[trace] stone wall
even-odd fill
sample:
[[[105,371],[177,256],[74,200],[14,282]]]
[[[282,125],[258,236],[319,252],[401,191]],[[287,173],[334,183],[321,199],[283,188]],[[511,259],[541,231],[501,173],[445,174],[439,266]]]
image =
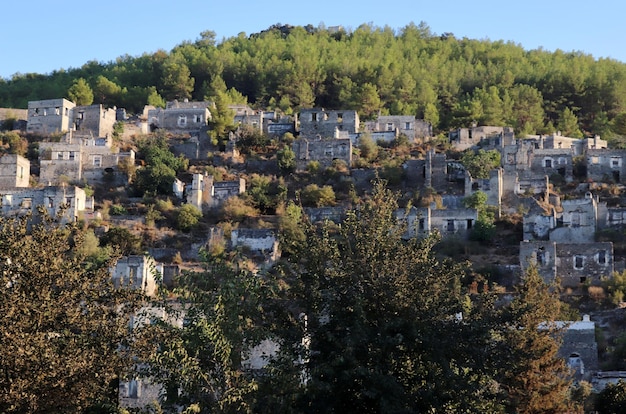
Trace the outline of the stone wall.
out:
[[[62,98],[56,99],[32,101],[28,101],[28,107],[27,132],[45,135],[59,132],[68,131],[73,127],[73,121],[71,115],[71,110],[75,107],[75,103]]]
[[[615,150],[603,149],[589,149],[586,154],[587,174],[587,178],[593,181],[613,182],[622,184],[626,183],[626,150],[614,149]]]
[[[27,187],[29,186],[30,172],[30,161],[22,156],[15,154],[4,154],[0,159],[0,188]]]
[[[320,140],[298,139],[292,144],[292,148],[296,156],[296,168],[299,170],[305,170],[311,161],[315,161],[319,162],[321,167],[325,168],[330,167],[335,159],[343,160],[349,168],[352,163],[352,143],[350,139],[332,139]]]
[[[347,110],[327,111],[322,108],[315,108],[301,110],[299,116],[299,129],[300,137],[309,139],[320,138],[329,138],[334,137],[336,130],[354,134],[359,132],[360,128],[359,118],[357,112],[353,110]]]

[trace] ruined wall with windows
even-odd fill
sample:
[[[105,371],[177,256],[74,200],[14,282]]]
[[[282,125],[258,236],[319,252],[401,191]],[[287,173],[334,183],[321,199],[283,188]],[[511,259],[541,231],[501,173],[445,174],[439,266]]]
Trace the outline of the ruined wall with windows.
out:
[[[27,159],[17,154],[4,154],[0,159],[0,188],[27,187],[29,186],[30,172],[30,161]]]
[[[67,131],[73,128],[73,123],[71,110],[75,107],[74,103],[68,100],[62,98],[58,99],[31,101],[28,102],[27,132],[44,135]]]
[[[110,270],[113,282],[116,287],[127,287],[142,290],[145,295],[153,296],[157,293],[158,285],[158,281],[162,280],[163,272],[162,265],[158,264],[152,257],[141,255],[132,255],[119,258],[115,264]]]
[[[525,271],[530,265],[536,265],[540,274],[548,284],[558,279],[563,287],[579,288],[588,285],[599,285],[603,278],[612,277],[614,269],[613,243],[609,242],[577,243],[559,243],[552,241],[531,241],[525,240],[520,243],[520,264]]]
[[[626,150],[612,149],[614,150],[604,149],[588,149],[586,155],[587,178],[593,181],[602,182],[611,182],[623,184],[626,183]]]
[[[191,204],[202,210],[212,207],[218,206],[225,202],[228,198],[237,196],[244,193],[246,189],[246,180],[243,178],[227,181],[214,181],[213,175],[201,174],[193,174],[192,182],[186,186],[186,190],[187,203]]]
[[[163,129],[167,131],[179,133],[191,133],[199,131],[207,126],[211,116],[208,102],[173,101],[167,103],[165,109],[161,108],[149,108],[146,110],[147,114],[147,122],[150,130]]]
[[[530,169],[528,171],[530,176],[525,178],[534,179],[542,179],[546,176],[556,179],[556,177],[561,177],[563,181],[568,183],[573,181],[573,152],[569,149],[534,149],[530,155]]]
[[[59,142],[41,142],[39,148],[39,156],[40,168],[39,181],[43,184],[78,181],[85,179],[90,183],[101,179],[106,171],[112,172],[116,170],[120,161],[128,158],[133,165],[135,161],[135,153],[132,149],[128,152],[119,152],[119,149],[112,147],[111,138],[95,138],[90,134],[85,135],[71,131]]]
[[[100,104],[85,106],[76,106],[71,112],[73,116],[73,129],[77,131],[85,133],[90,132],[96,137],[110,137],[113,132],[113,127],[116,121],[116,108],[105,108]]]
[[[403,115],[389,115],[385,116],[379,116],[375,121],[369,121],[364,123],[364,128],[366,132],[394,132],[395,137],[396,136],[401,134],[406,136],[411,141],[424,138],[432,137],[432,126],[430,123],[420,119],[416,119],[415,116]]]
[[[38,208],[43,207],[51,217],[60,216],[63,223],[76,221],[86,209],[87,201],[85,193],[81,188],[73,186],[47,186],[42,188],[16,188],[0,190],[0,208],[4,216],[21,216],[33,213],[36,217],[39,213]]]
[[[336,136],[336,131],[352,134],[358,133],[360,129],[360,124],[359,117],[356,111],[352,110],[339,110],[327,111],[322,108],[302,109],[299,114],[298,130],[301,138],[330,138]]]
[[[343,160],[349,168],[352,163],[352,143],[350,139],[327,139],[323,140],[299,139],[292,144],[292,148],[296,156],[296,169],[301,170],[306,169],[309,163],[313,161],[319,162],[320,166],[324,168],[330,167],[334,160]]]

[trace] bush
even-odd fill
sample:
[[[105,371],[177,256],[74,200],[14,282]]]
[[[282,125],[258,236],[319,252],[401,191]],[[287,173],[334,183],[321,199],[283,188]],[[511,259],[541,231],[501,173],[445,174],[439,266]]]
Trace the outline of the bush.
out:
[[[326,186],[320,187],[315,184],[310,184],[303,189],[300,194],[302,205],[312,207],[317,207],[330,206],[335,205],[336,199],[334,191],[331,186]]]
[[[189,231],[196,226],[202,217],[202,211],[195,206],[191,204],[183,204],[179,209],[176,218],[176,223],[178,229],[185,232]]]

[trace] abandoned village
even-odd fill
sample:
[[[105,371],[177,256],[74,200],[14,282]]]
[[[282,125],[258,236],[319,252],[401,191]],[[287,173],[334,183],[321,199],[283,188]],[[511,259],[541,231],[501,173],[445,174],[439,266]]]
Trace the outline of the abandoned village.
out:
[[[355,110],[305,109],[290,117],[275,111],[256,110],[246,105],[232,105],[233,123],[239,127],[221,147],[208,136],[212,102],[171,101],[164,108],[148,107],[138,116],[128,117],[124,110],[97,105],[81,106],[63,98],[28,102],[28,110],[0,109],[0,121],[15,116],[15,129],[40,140],[36,155],[4,154],[0,159],[0,207],[4,216],[22,215],[43,206],[51,216],[61,215],[64,222],[85,221],[100,237],[113,227],[123,227],[139,237],[149,232],[152,241],[142,243],[143,254],[131,254],[120,259],[110,273],[114,281],[130,280],[149,296],[174,285],[179,272],[197,267],[204,249],[217,242],[229,249],[240,249],[257,268],[271,267],[282,256],[277,219],[270,214],[221,227],[213,218],[228,200],[247,194],[252,175],[280,176],[281,170],[275,153],[252,154],[241,149],[241,134],[260,134],[273,141],[287,138],[294,156],[292,173],[333,171],[333,177],[321,184],[331,186],[339,196],[326,203],[302,203],[310,221],[340,221],[350,204],[349,191],[366,192],[372,180],[379,174],[401,193],[406,207],[396,212],[399,219],[406,220],[408,236],[436,233],[462,256],[475,260],[476,269],[489,269],[504,296],[528,266],[534,264],[547,283],[558,282],[565,295],[592,301],[606,281],[626,269],[626,250],[616,248],[610,234],[626,225],[626,210],[616,196],[626,183],[626,150],[611,150],[600,136],[579,139],[563,136],[557,131],[548,135],[518,136],[507,126],[472,126],[450,131],[446,137],[435,137],[430,124],[413,116],[381,116],[363,123]],[[132,180],[129,165],[140,170],[145,162],[139,159],[132,140],[157,134],[168,136],[171,153],[189,161],[189,168],[174,181],[170,194],[174,205],[190,204],[203,213],[205,225],[198,231],[180,233],[151,222],[140,207],[143,197],[126,191]],[[602,363],[596,331],[616,329],[599,311],[568,325],[561,352],[578,377],[589,381],[598,389],[626,377],[626,372],[615,371]],[[483,193],[486,207],[497,220],[513,217],[508,226],[498,227],[492,246],[472,250],[468,241],[480,218],[480,210],[467,206],[464,200],[476,193]],[[379,151],[390,152],[396,143],[404,142],[407,155],[394,176],[365,165],[361,148],[366,140],[375,142]],[[451,151],[498,151],[501,163],[484,176],[475,177]],[[150,384],[139,380],[120,384],[120,400],[128,407],[138,407],[156,395]],[[261,356],[252,357],[248,364],[263,365]],[[296,200],[292,189],[287,199]]]

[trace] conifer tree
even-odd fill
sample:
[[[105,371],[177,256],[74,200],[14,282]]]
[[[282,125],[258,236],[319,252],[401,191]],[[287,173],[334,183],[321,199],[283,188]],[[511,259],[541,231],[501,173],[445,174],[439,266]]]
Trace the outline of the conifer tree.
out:
[[[555,323],[560,313],[560,303],[556,291],[545,283],[535,267],[530,267],[526,273],[522,284],[518,287],[515,298],[503,313],[502,334],[504,339],[502,348],[501,365],[502,370],[501,387],[504,392],[509,412],[522,413],[563,413],[573,409],[570,395],[571,379],[570,371],[563,359],[558,356],[563,326]]]

